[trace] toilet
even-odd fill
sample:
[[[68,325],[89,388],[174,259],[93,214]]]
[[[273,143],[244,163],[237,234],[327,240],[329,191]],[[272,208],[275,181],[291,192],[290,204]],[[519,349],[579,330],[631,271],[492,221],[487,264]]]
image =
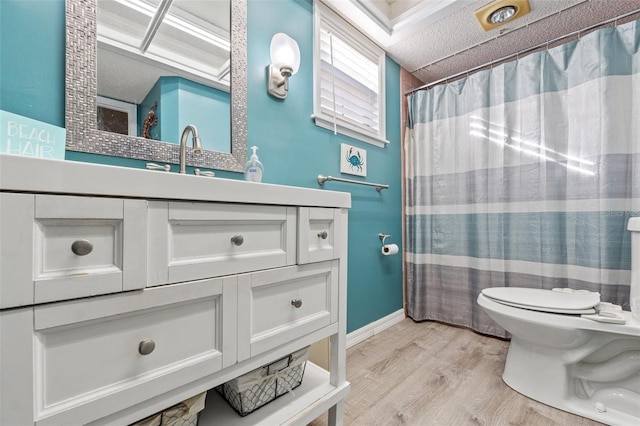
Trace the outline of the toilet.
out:
[[[550,290],[506,287],[484,289],[476,301],[493,320],[512,335],[503,375],[504,382],[513,389],[526,396],[559,409],[611,425],[640,425],[640,216],[629,219],[628,228],[631,233],[632,264],[631,283],[631,312],[622,310],[617,306],[600,302],[599,294],[582,290],[566,289]]]

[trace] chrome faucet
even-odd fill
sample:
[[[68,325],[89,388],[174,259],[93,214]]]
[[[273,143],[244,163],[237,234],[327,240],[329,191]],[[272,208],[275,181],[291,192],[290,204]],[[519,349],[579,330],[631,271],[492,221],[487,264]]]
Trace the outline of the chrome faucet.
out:
[[[187,125],[184,130],[181,137],[180,146],[180,167],[179,174],[186,174],[186,149],[187,139],[190,131],[193,133],[192,142],[193,151],[198,154],[202,152],[201,141],[197,129],[194,125]]]

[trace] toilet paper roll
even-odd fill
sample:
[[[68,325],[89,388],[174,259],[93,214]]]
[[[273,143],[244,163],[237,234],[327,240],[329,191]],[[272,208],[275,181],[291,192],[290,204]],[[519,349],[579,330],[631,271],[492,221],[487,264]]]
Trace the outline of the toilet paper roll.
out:
[[[399,249],[397,245],[395,244],[388,244],[383,246],[381,250],[382,254],[386,256],[390,255],[394,255],[398,253]]]

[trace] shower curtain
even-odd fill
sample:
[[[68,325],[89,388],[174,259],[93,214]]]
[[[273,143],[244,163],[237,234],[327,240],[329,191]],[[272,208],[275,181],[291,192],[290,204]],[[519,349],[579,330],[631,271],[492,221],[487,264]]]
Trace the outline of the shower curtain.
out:
[[[640,215],[640,20],[611,28],[598,30],[570,43],[536,53],[456,81],[408,96],[409,115],[405,143],[405,188],[407,287],[407,311],[414,320],[436,320],[469,327],[479,332],[504,337],[508,335],[477,306],[476,299],[483,288],[502,286],[541,288],[567,287],[600,292],[602,301],[614,302],[629,311],[630,267],[630,233],[625,229],[629,217]]]

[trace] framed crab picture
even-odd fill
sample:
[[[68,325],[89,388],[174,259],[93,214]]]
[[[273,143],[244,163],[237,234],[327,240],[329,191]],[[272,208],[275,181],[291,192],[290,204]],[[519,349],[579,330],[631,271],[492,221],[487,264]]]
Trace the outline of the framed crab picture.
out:
[[[342,143],[341,145],[340,166],[340,172],[365,177],[367,174],[367,169],[366,150]]]

